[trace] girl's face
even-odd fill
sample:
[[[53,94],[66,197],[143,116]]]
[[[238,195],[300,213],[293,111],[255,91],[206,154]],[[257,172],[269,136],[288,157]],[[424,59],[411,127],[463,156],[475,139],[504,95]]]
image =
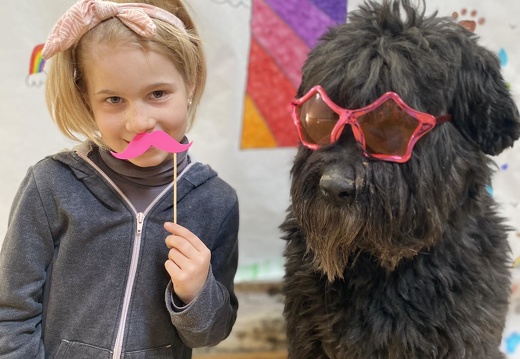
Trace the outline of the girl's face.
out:
[[[146,51],[130,43],[118,43],[114,44],[102,44],[92,51],[86,62],[85,71],[88,102],[105,145],[117,153],[125,150],[129,143],[138,133],[162,130],[178,141],[182,139],[186,131],[188,120],[188,103],[191,97],[191,90],[184,81],[183,77],[174,65],[167,57],[156,51]],[[152,146],[143,154],[128,161],[138,166],[145,167],[158,165],[173,155]]]

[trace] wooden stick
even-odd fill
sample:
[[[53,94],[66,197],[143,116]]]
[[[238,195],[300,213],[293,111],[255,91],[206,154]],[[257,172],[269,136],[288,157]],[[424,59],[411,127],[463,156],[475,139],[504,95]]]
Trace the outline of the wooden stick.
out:
[[[176,225],[177,221],[177,153],[174,152],[173,157],[174,167],[173,172],[173,221]]]

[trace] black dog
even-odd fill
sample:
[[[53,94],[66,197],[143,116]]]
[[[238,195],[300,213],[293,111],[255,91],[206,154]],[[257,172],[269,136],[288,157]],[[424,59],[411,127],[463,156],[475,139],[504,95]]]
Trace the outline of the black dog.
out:
[[[338,108],[359,109],[369,105],[389,91],[395,92],[410,108],[438,117],[438,124],[418,139],[417,134],[431,128],[431,124],[419,124],[417,111],[398,108],[394,100],[387,101],[390,107],[369,118],[356,111],[345,126],[329,136],[338,116],[317,118],[313,112],[324,112],[323,93],[313,92],[308,101],[297,101],[295,115],[303,124],[301,139],[311,148],[300,146],[292,169],[291,206],[282,227],[286,238],[284,290],[289,359],[496,359],[505,357],[499,351],[510,291],[508,228],[497,214],[497,206],[488,191],[495,164],[486,156],[498,154],[520,137],[519,113],[500,72],[499,60],[494,54],[478,45],[476,36],[451,19],[425,15],[424,4],[413,4],[408,0],[383,0],[379,3],[369,1],[349,15],[348,23],[330,29],[311,52],[303,68],[302,82],[297,97],[303,97],[313,86],[320,85]],[[349,114],[336,109],[342,122]],[[378,116],[389,118],[390,122],[379,122]],[[410,159],[403,153],[412,147]]]

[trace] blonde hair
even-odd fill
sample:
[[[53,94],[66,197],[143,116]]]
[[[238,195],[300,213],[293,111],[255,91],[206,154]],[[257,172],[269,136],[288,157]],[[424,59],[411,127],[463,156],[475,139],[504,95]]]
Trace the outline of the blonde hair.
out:
[[[164,9],[176,15],[185,24],[187,35],[172,25],[156,19],[152,19],[157,27],[156,35],[152,38],[145,38],[140,36],[127,27],[118,18],[111,18],[99,24],[82,37],[75,46],[55,55],[50,62],[46,84],[46,100],[49,111],[61,132],[70,139],[81,142],[83,136],[100,146],[104,146],[87,101],[87,88],[85,76],[85,65],[88,60],[88,55],[98,43],[103,42],[127,41],[134,43],[146,51],[157,51],[170,59],[177,69],[181,73],[188,88],[193,88],[193,93],[188,112],[188,131],[194,121],[196,111],[205,87],[207,69],[201,42],[194,24],[181,0],[150,0],[146,1],[124,0],[112,0],[119,3],[132,2],[144,2]]]

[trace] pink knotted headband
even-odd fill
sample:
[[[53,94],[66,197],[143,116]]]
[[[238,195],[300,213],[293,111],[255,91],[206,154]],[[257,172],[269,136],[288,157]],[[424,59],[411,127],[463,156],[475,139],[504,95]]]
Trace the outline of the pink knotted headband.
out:
[[[184,24],[178,17],[167,11],[149,4],[141,3],[117,3],[109,1],[93,0],[80,0],[71,7],[57,22],[43,48],[42,55],[43,59],[49,59],[57,53],[65,50],[73,46],[86,33],[91,29],[103,21],[110,18],[115,17],[119,18],[124,24],[138,34],[144,37],[153,37],[157,28],[151,18],[159,19],[176,27],[186,33]]]

